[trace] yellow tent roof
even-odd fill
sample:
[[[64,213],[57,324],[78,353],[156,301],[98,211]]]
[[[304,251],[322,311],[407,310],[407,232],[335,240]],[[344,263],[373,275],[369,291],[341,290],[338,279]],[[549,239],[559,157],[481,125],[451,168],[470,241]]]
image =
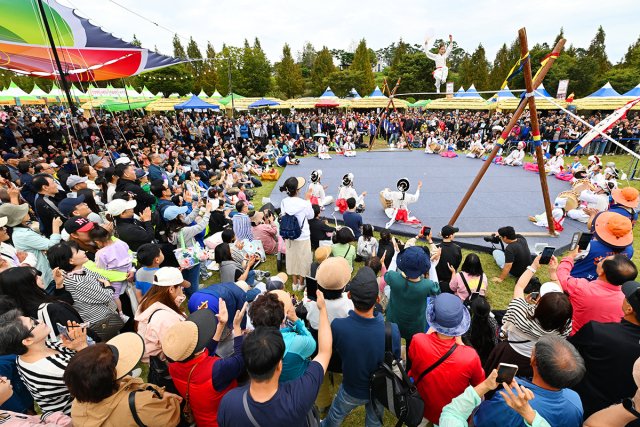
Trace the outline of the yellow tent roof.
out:
[[[350,103],[349,108],[353,109],[366,108],[386,108],[388,104],[390,108],[394,108],[389,104],[389,98],[358,98],[360,99],[353,100],[348,103]],[[393,101],[395,108],[400,109],[407,109],[407,102],[396,98],[394,98]]]
[[[174,106],[183,102],[187,100],[186,98],[160,98],[152,102],[144,108],[147,112],[164,111],[170,111],[174,110]]]
[[[460,98],[443,98],[437,99],[429,103],[426,108],[430,110],[446,109],[479,110],[489,110],[494,106],[483,99],[479,98],[468,98],[462,97]]]
[[[497,104],[497,108],[504,110],[513,110],[517,109],[520,99],[516,98],[510,98],[506,99],[502,99],[498,100]],[[537,98],[536,96],[535,101],[537,110],[555,110],[559,109],[559,108],[547,100],[543,98]],[[566,108],[567,104],[564,100],[560,100],[554,99],[553,101],[564,108]],[[527,103],[526,109],[529,108]]]
[[[296,109],[316,109],[315,104],[322,102],[326,102],[327,100],[337,102],[340,106],[335,108],[348,108],[353,102],[353,100],[350,100],[334,98],[328,99],[329,98],[309,97],[304,98],[290,99],[285,101],[279,106],[275,106],[270,108],[291,108],[292,106]]]
[[[616,110],[636,98],[633,97],[605,98],[588,97],[573,101],[577,109],[582,110]],[[634,106],[631,110],[640,110],[640,103]]]

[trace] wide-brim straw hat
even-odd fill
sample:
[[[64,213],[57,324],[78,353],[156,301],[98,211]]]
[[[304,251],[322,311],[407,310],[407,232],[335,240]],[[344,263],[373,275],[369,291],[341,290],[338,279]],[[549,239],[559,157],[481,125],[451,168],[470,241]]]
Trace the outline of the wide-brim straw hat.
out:
[[[564,191],[559,194],[557,198],[563,198],[567,199],[565,207],[565,211],[567,211],[575,209],[579,204],[578,200],[579,198],[579,194],[571,190],[567,190],[569,191]]]
[[[342,257],[333,257],[327,259],[321,263],[316,272],[316,278],[318,285],[327,290],[339,290],[344,288],[351,278],[351,268],[348,261]]]
[[[107,344],[112,350],[116,364],[116,380],[120,380],[131,372],[135,368],[142,358],[145,348],[144,342],[141,336],[134,332],[125,332],[116,336],[107,342]]]

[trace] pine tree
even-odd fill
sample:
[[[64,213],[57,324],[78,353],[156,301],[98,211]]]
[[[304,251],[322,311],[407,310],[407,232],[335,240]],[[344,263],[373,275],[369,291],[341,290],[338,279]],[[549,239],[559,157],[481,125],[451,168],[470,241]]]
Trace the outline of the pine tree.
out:
[[[598,65],[595,78],[598,78],[604,75],[611,67],[611,65],[609,61],[606,53],[605,40],[605,33],[601,25],[594,38],[591,42],[589,47],[586,52],[588,56],[596,60]]]
[[[313,85],[314,94],[318,96],[322,94],[326,86],[324,86],[324,79],[328,78],[332,73],[336,72],[336,68],[333,63],[333,57],[327,47],[325,45],[322,50],[318,52],[314,62],[311,74],[311,78]]]
[[[142,45],[139,39],[138,40],[135,34],[133,34],[133,38],[131,42],[132,45],[136,46],[141,47]]]
[[[250,77],[246,84],[247,92],[250,96],[258,96],[262,97],[272,90],[273,86],[272,83],[271,72],[272,68],[270,63],[261,47],[260,40],[256,37],[254,41],[254,45],[251,49],[252,53],[249,64],[245,62],[243,72],[245,69],[250,70]]]
[[[460,64],[459,69],[459,73],[457,81],[459,87],[454,87],[454,91],[459,89],[460,85],[467,90],[473,83],[473,73],[471,61],[469,54],[465,54]]]
[[[238,89],[238,83],[241,79],[242,59],[242,50],[239,48],[223,44],[221,52],[218,53],[217,64],[219,64],[218,73],[218,86],[220,91],[223,96],[226,96],[230,94],[229,74],[229,58],[231,58],[230,64],[233,87],[233,92],[236,94],[245,96],[246,95],[242,90],[242,88]]]
[[[391,70],[395,71],[396,68],[398,63],[401,59],[403,55],[407,54],[407,44],[402,41],[404,40],[400,39],[399,43],[395,49],[391,63]]]
[[[640,72],[640,36],[636,42],[629,46],[628,50],[621,62],[621,66],[626,67],[636,67]]]
[[[187,70],[191,71],[194,79],[193,93],[198,94],[201,90],[203,86],[203,61],[192,61],[186,64]],[[186,52],[190,60],[191,59],[202,59],[202,54],[198,46],[191,36],[189,43],[188,43]]]
[[[173,44],[173,56],[176,58],[187,58],[187,55],[183,47],[177,34],[175,34],[172,42]]]
[[[299,94],[303,93],[304,87],[304,80],[299,66],[294,62],[289,45],[285,43],[283,50],[283,54],[282,59],[278,65],[276,80],[279,90],[285,93],[288,98],[292,98]]]
[[[555,48],[559,41],[564,38],[564,31],[562,26],[559,33],[556,37],[552,46],[551,45],[551,49]],[[563,49],[564,51],[564,48]]]
[[[485,50],[481,43],[471,56],[470,60],[472,65],[473,84],[478,91],[489,89],[489,81],[490,65],[486,58]]]
[[[313,45],[309,41],[305,41],[302,51],[298,51],[296,57],[297,55],[297,63],[302,67],[311,70],[313,69],[314,64],[317,54]]]
[[[208,40],[207,44],[207,48],[205,53],[206,59],[203,63],[203,70],[202,89],[208,94],[213,94],[216,89],[218,79],[216,69],[216,54],[215,50],[210,42]],[[221,64],[225,64],[224,62]]]
[[[360,71],[364,72],[363,76],[363,80],[361,84],[361,90],[365,93],[371,93],[375,88],[375,78],[373,73],[368,50],[365,39],[362,39],[359,44],[354,54],[354,59],[349,69],[351,71]]]
[[[507,47],[506,42],[497,52],[489,78],[489,85],[492,90],[498,90],[504,81],[512,65],[508,63],[509,56]]]

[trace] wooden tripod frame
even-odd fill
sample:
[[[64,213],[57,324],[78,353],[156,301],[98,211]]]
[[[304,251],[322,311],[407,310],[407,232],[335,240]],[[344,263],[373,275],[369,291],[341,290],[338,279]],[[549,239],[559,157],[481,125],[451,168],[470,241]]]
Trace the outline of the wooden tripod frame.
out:
[[[382,123],[387,114],[387,109],[388,111],[390,104],[394,110],[397,114],[397,110],[393,101],[393,97],[400,84],[401,78],[399,78],[393,90],[393,92],[389,92],[389,88],[385,77],[384,80],[383,92],[386,90],[389,95],[389,100],[380,118],[380,123],[376,130],[375,134],[373,139],[369,145],[367,152],[371,151],[372,147],[375,142],[378,133],[382,125]],[[406,139],[404,129],[401,125],[400,129],[406,142]],[[410,143],[407,140],[407,148],[412,151]]]
[[[453,226],[472,195],[506,139],[525,109],[528,102],[531,114],[532,130],[536,145],[536,154],[546,214],[548,222],[550,234],[555,235],[555,229],[553,221],[544,165],[544,158],[541,147],[537,145],[539,138],[539,132],[537,116],[533,91],[538,88],[560,52],[566,43],[566,39],[561,39],[552,51],[552,55],[542,69],[534,82],[532,82],[530,60],[525,63],[524,72],[527,93],[531,95],[524,95],[528,98],[527,102],[524,101],[519,104],[510,121],[490,154],[484,163],[448,224]],[[528,44],[526,34],[526,29],[522,28],[519,32],[521,51],[523,58],[528,51]]]

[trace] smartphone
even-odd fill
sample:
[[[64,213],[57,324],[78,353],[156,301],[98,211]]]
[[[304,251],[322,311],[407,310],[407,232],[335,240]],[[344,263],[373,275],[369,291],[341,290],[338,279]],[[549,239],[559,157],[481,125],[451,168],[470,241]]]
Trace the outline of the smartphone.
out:
[[[573,251],[576,247],[578,244],[580,238],[581,232],[575,232],[573,235],[570,247],[570,250]]]
[[[67,328],[59,323],[56,323],[59,333],[60,336],[64,336],[66,338],[70,341],[72,341],[72,340],[69,335],[68,332]]]
[[[431,231],[431,228],[427,226],[423,226],[420,233],[423,237],[425,237],[429,235]]]
[[[316,292],[318,288],[318,285],[316,279],[308,276],[306,276],[305,281],[307,292],[307,297],[312,300],[316,302]]]
[[[550,264],[549,263],[555,251],[555,247],[548,246],[543,249],[541,257],[539,262],[542,265]]]
[[[208,300],[203,301],[198,307],[198,310],[208,308]]]
[[[581,250],[586,250],[588,247],[593,237],[593,233],[590,233],[582,232],[578,242],[578,248]]]
[[[498,367],[498,375],[496,381],[499,384],[505,383],[510,385],[514,378],[518,370],[518,366],[512,364],[500,363]]]
[[[538,292],[533,292],[530,294],[530,298],[532,302],[537,301],[540,296],[540,293]]]

